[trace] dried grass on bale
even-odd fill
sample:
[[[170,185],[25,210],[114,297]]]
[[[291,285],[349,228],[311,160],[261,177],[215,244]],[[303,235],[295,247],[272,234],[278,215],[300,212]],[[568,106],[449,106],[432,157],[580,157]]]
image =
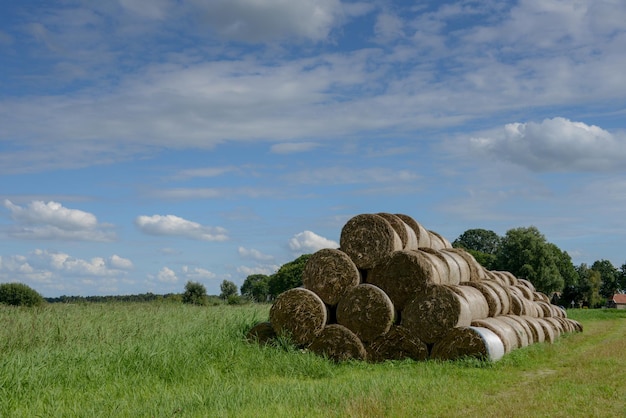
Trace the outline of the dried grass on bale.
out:
[[[394,321],[395,315],[394,305],[385,292],[378,287],[371,284],[364,283],[353,288],[343,296],[337,305],[337,323],[346,327],[356,334],[363,342],[371,341],[389,330]]]
[[[519,341],[517,335],[517,331],[508,323],[497,319],[500,317],[491,317],[473,321],[472,322],[471,326],[477,326],[489,329],[497,335],[499,336],[504,346],[505,353],[508,353],[518,348],[519,348]]]
[[[533,301],[534,299],[534,292],[529,288],[525,286],[520,284],[515,284],[517,285],[511,286],[513,287],[521,292],[524,298],[528,300]]]
[[[550,298],[549,300],[548,296],[543,293],[536,291],[533,294],[533,300],[537,302],[537,301],[541,301],[546,303],[550,303]]]
[[[429,285],[425,291],[419,294],[407,304],[402,312],[401,325],[405,327],[412,333],[427,344],[433,343],[441,339],[450,329],[460,326],[469,326],[471,322],[471,314],[467,303],[464,298],[458,295],[447,286],[439,285]]]
[[[528,322],[524,320],[524,316],[512,315],[508,315],[507,317],[512,319],[513,320],[518,322],[524,329],[526,334],[527,334],[529,342],[529,345],[538,342],[537,340],[538,336],[536,332],[534,330],[528,323]]]
[[[422,292],[428,284],[435,283],[440,283],[439,273],[435,269],[429,257],[420,251],[408,251],[404,250],[394,252],[386,258],[386,260],[373,269],[368,272],[367,282],[375,285],[381,288],[390,298],[396,309],[402,310],[408,301],[414,297],[416,293]]]
[[[469,281],[474,282],[481,282],[484,278],[483,268],[480,266],[472,255],[466,251],[460,248],[450,248],[441,251],[454,256],[462,271],[461,282]]]
[[[486,299],[480,290],[471,286],[457,285],[455,286],[449,286],[453,291],[463,297],[467,301],[472,318],[472,320],[485,318],[489,316],[489,306]]]
[[[442,360],[452,360],[467,357],[471,357],[491,361],[496,361],[503,357],[505,351],[503,343],[499,336],[487,328],[469,326],[471,327],[460,327],[452,329],[443,339],[434,344],[431,354],[431,358]]]
[[[277,336],[270,322],[261,322],[252,327],[246,334],[246,340],[250,342],[261,344],[266,344],[274,340]]]
[[[494,289],[488,286],[483,283],[477,282],[462,282],[461,285],[474,287],[476,289],[481,292],[487,303],[488,309],[488,316],[493,317],[502,314],[502,306],[500,298],[497,294]]]
[[[510,280],[510,276],[506,275],[505,272],[501,271],[493,270],[491,270],[487,272],[490,276],[501,284],[505,286],[511,286]]]
[[[431,247],[430,239],[430,235],[426,229],[423,226],[410,216],[402,214],[396,214],[399,218],[405,222],[414,232],[417,239],[418,248],[427,247]]]
[[[514,292],[510,292],[511,302],[511,311],[510,313],[514,315],[523,315],[527,314],[527,310],[523,298],[518,294]]]
[[[522,348],[530,345],[532,337],[528,334],[527,328],[522,326],[519,322],[512,318],[516,315],[503,315],[498,317],[499,320],[508,324],[514,329],[517,339],[518,347]]]
[[[402,326],[397,325],[393,325],[388,332],[380,336],[366,346],[368,361],[379,362],[387,360],[395,360],[412,359],[418,361],[426,360],[429,355],[428,348],[426,344],[418,338],[413,335],[409,330]]]
[[[575,320],[573,320],[569,318],[563,318],[572,325],[574,329],[574,332],[583,332],[583,325],[579,322]]]
[[[362,342],[354,333],[344,326],[337,324],[330,324],[325,327],[317,336],[309,347],[311,351],[319,355],[325,356],[335,361],[344,361],[352,359],[359,360],[366,360],[367,354]]]
[[[403,248],[401,239],[387,220],[378,215],[372,214],[361,214],[353,217],[343,226],[340,237],[340,249],[345,252],[349,256],[359,269],[370,269],[374,267],[393,251],[401,250]]]
[[[456,256],[452,253],[448,253],[444,250],[440,250],[438,253],[448,266],[449,272],[448,284],[453,285],[458,285],[462,281],[467,281],[469,278],[469,273],[468,269],[463,270],[463,267],[459,263]],[[462,258],[461,262],[467,266]]]
[[[360,274],[358,269],[354,263],[346,253],[336,249],[323,249],[314,253],[308,260],[303,270],[302,275],[303,286],[308,289],[314,292],[327,304],[331,306],[336,305],[340,298],[348,291],[360,283]]]
[[[544,341],[550,343],[554,343],[558,335],[553,325],[546,321],[542,318],[536,318],[537,323],[542,327],[544,334]]]
[[[541,301],[536,301],[535,304],[542,312],[541,317],[552,317],[553,315],[553,311],[550,305],[552,305],[550,303]]]
[[[543,317],[544,321],[551,325],[555,332],[555,336],[559,336],[565,332],[563,326],[563,324],[557,319],[559,318],[551,317]]]
[[[512,273],[508,271],[500,271],[500,275],[501,274],[506,277],[510,286],[514,286],[518,284],[518,280],[516,276]]]
[[[505,286],[500,283],[496,281],[488,280],[484,280],[482,284],[492,289],[500,299],[501,309],[501,314],[504,315],[511,313],[511,297]]]
[[[539,343],[544,342],[546,339],[545,334],[543,328],[539,322],[538,318],[527,316],[522,316],[521,319],[525,321],[530,327],[533,334],[534,342]]]
[[[400,238],[402,243],[402,249],[407,248],[408,243],[408,239],[409,239],[405,224],[400,218],[395,215],[388,213],[381,212],[376,214],[382,217],[389,222],[389,223]]]
[[[557,317],[554,319],[557,319],[561,323],[563,327],[564,333],[571,333],[576,331],[576,328],[570,319],[567,318]]]
[[[550,304],[550,306],[553,312],[553,316],[555,317],[566,318],[567,316],[566,311],[562,308],[556,305],[552,304]]]
[[[438,250],[431,248],[422,248],[418,250],[426,255],[431,261],[431,262],[439,274],[439,280],[438,284],[450,284],[449,275],[450,277],[450,267]]]
[[[431,242],[430,248],[437,250],[439,250],[452,247],[450,243],[442,236],[436,232],[431,230],[427,230],[430,236],[430,244]]]
[[[532,291],[533,292],[537,291],[536,290],[535,286],[530,281],[526,279],[522,279],[518,278],[517,281],[518,281],[518,285],[521,285],[526,287]]]
[[[327,322],[328,315],[326,306],[320,297],[310,290],[303,288],[295,288],[286,291],[279,295],[270,309],[270,321],[275,332],[279,335],[287,335],[297,344],[302,345],[306,345],[310,344],[318,333],[323,329]]]

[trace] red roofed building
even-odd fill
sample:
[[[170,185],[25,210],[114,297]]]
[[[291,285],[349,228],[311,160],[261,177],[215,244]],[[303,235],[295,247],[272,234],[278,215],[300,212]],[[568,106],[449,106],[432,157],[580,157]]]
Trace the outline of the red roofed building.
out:
[[[614,294],[612,299],[611,304],[614,307],[618,309],[626,309],[626,294]]]

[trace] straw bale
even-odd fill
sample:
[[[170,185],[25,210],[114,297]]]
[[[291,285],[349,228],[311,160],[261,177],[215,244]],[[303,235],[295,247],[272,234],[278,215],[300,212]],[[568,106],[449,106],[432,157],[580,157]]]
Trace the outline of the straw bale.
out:
[[[449,279],[447,284],[454,285],[458,285],[462,281],[469,281],[469,268],[466,263],[465,260],[457,256],[453,253],[447,252],[444,248],[438,252],[440,256],[444,259],[447,264],[449,268]]]
[[[500,298],[494,289],[483,283],[479,282],[473,282],[469,281],[460,283],[461,285],[474,287],[476,289],[481,292],[487,303],[488,309],[488,316],[493,317],[502,314],[502,306]]]
[[[553,312],[553,316],[555,317],[566,318],[567,316],[566,311],[562,308],[556,305],[552,304],[550,304],[550,306]]]
[[[331,324],[326,326],[322,330],[313,341],[309,348],[314,353],[321,355],[338,362],[352,359],[361,360],[366,360],[367,354],[363,344],[355,334],[347,328],[338,324]]]
[[[545,336],[544,342],[553,343],[558,335],[557,332],[552,324],[542,318],[535,318],[536,322],[542,327],[544,334],[544,338]]]
[[[549,300],[548,296],[541,292],[535,291],[533,294],[533,300],[536,301],[541,301],[546,303],[550,303],[550,298]]]
[[[563,330],[564,333],[570,333],[575,331],[575,328],[571,322],[569,322],[567,318],[557,317],[554,318],[559,321],[561,323]]]
[[[538,322],[537,318],[529,316],[521,316],[520,319],[524,320],[529,326],[533,334],[534,342],[539,343],[544,342],[546,339],[545,334],[543,328],[539,322]]]
[[[557,318],[553,317],[544,317],[543,319],[552,326],[555,332],[555,336],[557,337],[564,333],[565,332],[563,326],[563,325]]]
[[[553,311],[550,303],[542,301],[536,301],[535,304],[542,312],[541,317],[552,317],[553,315]]]
[[[459,257],[463,258],[469,270],[469,279],[461,280],[462,281],[480,282],[486,278],[483,267],[476,261],[472,254],[461,248],[450,248],[443,251],[456,254]]]
[[[504,346],[505,353],[508,353],[520,347],[516,329],[514,328],[508,323],[499,319],[501,317],[490,317],[472,321],[471,325],[474,326],[483,327],[489,329],[497,335],[499,336]]]
[[[270,342],[276,338],[276,334],[270,322],[266,321],[267,322],[261,322],[252,327],[246,334],[246,340],[250,342],[261,344],[266,344]]]
[[[532,338],[529,334],[530,331],[526,327],[522,326],[519,322],[514,319],[515,315],[502,315],[498,317],[499,320],[509,324],[514,330],[517,338],[518,347],[521,348],[528,346],[531,342],[531,338]]]
[[[275,302],[270,309],[270,321],[275,332],[279,335],[288,335],[296,344],[303,345],[307,345],[311,343],[314,338],[323,328],[327,322],[328,315],[326,306],[320,297],[310,290],[303,288],[294,288],[284,292],[278,296]]]
[[[467,357],[471,357],[491,361],[496,361],[502,358],[505,352],[503,343],[499,336],[487,328],[470,326],[468,327],[460,327],[450,330],[443,339],[434,344],[431,354],[431,358],[442,360],[452,360]]]
[[[427,230],[419,223],[411,217],[407,215],[401,214],[396,214],[399,218],[403,220],[414,232],[417,239],[418,248],[427,247],[431,247],[430,236]]]
[[[416,295],[416,297],[407,304],[402,312],[401,323],[412,333],[427,344],[433,343],[442,338],[450,329],[460,326],[469,326],[471,322],[471,314],[467,303],[464,298],[458,295],[447,286],[439,285],[429,285],[425,291]]]
[[[532,291],[533,292],[537,291],[536,290],[535,286],[530,281],[526,279],[522,279],[518,278],[517,281],[518,281],[518,285],[521,285],[526,287]]]
[[[379,362],[389,360],[395,360],[412,359],[418,361],[424,360],[428,358],[429,354],[427,345],[404,327],[399,325],[393,325],[388,332],[380,336],[368,344],[366,344],[367,355],[368,361]]]
[[[508,277],[504,276],[505,275],[500,274],[500,272],[492,270],[484,269],[484,272],[487,280],[491,280],[496,282],[502,285],[507,286],[509,285],[508,281]]]
[[[450,286],[453,291],[463,297],[467,302],[471,313],[472,319],[481,319],[489,316],[489,306],[487,301],[482,292],[478,289],[471,286],[460,285]]]
[[[492,289],[497,295],[500,299],[501,309],[501,314],[504,315],[511,313],[511,297],[510,293],[507,289],[507,286],[502,285],[500,282],[491,280],[483,280],[482,284]]]
[[[574,332],[583,332],[583,327],[581,323],[575,320],[568,318],[564,318],[565,321],[569,322],[572,326],[574,330]]]
[[[379,215],[373,214],[361,214],[353,217],[343,226],[340,237],[340,249],[346,253],[351,258],[358,268],[366,270],[374,267],[389,254],[394,251],[400,250],[403,248],[401,239],[387,220]]]
[[[327,248],[317,251],[309,258],[302,272],[302,281],[304,287],[314,292],[327,304],[331,306],[336,305],[340,298],[348,291],[360,283],[360,274],[358,269],[354,263],[348,255],[340,250]]]
[[[524,302],[524,298],[517,293],[512,291],[510,292],[511,300],[511,314],[518,315],[523,315],[527,314],[527,310]],[[513,290],[510,286],[509,290]]]
[[[385,292],[378,287],[368,283],[364,283],[353,288],[342,297],[337,305],[337,323],[346,327],[356,334],[362,342],[368,342],[389,331],[395,317],[394,305]]]
[[[389,297],[397,310],[402,310],[407,302],[415,296],[415,294],[424,290],[428,284],[435,283],[440,283],[439,273],[436,270],[429,257],[420,251],[408,251],[404,250],[394,252],[381,263],[368,273],[367,282],[375,285],[381,288]]]
[[[517,284],[512,286],[521,292],[522,296],[528,300],[533,301],[534,299],[534,292],[529,288],[525,286],[520,284]]]
[[[513,320],[518,322],[524,329],[529,341],[529,345],[538,342],[538,334],[534,330],[524,318],[526,316],[511,315],[506,316]]]
[[[400,218],[395,215],[390,213],[381,212],[375,214],[386,219],[400,238],[402,243],[402,249],[407,248],[408,242],[408,233],[404,222]]]
[[[450,266],[440,251],[433,248],[422,248],[417,251],[420,251],[430,258],[431,262],[439,273],[440,280],[438,284],[450,284]]]
[[[527,300],[526,303],[528,310],[527,315],[533,317],[537,318],[543,316],[543,312],[542,308],[539,307],[535,301],[531,301]]]
[[[427,230],[429,235],[430,235],[430,244],[431,242],[430,248],[437,250],[439,250],[452,247],[448,240],[447,240],[442,236],[436,232],[431,230]]]

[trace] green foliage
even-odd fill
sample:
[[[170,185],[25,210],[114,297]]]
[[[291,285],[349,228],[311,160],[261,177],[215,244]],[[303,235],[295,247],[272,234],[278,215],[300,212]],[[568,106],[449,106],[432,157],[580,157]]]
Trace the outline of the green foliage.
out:
[[[606,260],[599,260],[592,263],[591,269],[600,273],[601,278],[600,295],[609,300],[617,291],[620,287],[619,282],[619,271],[614,267],[610,261]]]
[[[281,293],[292,288],[298,287],[302,285],[302,273],[307,262],[311,255],[312,254],[305,254],[292,261],[281,266],[277,272],[270,277],[269,282],[269,293],[272,298],[276,297]]]
[[[0,303],[16,306],[24,306],[31,307],[44,305],[45,299],[36,291],[30,287],[21,283],[4,283],[0,285]]]
[[[254,274],[248,276],[245,280],[243,284],[240,289],[241,295],[254,301],[259,302],[265,302],[268,300],[269,292],[269,283],[270,277],[266,275],[260,274]]]
[[[221,283],[220,288],[221,292],[220,294],[220,298],[226,300],[227,300],[232,296],[236,296],[238,291],[237,286],[231,281],[225,280]]]
[[[188,281],[185,286],[185,291],[182,297],[182,302],[188,304],[199,305],[203,306],[207,304],[208,300],[207,293],[205,286],[198,282]]]
[[[487,254],[495,255],[498,251],[501,244],[502,238],[493,231],[482,229],[469,229],[452,242],[454,248],[463,248],[467,250],[471,250]]]

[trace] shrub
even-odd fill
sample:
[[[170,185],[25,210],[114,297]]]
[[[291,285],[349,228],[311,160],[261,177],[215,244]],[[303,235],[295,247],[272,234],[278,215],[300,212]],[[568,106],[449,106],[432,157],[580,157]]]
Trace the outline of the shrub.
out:
[[[198,305],[207,305],[208,299],[205,286],[200,283],[196,282],[188,281],[185,286],[185,292],[183,293],[182,300],[183,303]]]
[[[0,303],[16,306],[26,306],[30,307],[43,305],[44,299],[38,292],[26,285],[21,283],[5,283],[0,285]]]

